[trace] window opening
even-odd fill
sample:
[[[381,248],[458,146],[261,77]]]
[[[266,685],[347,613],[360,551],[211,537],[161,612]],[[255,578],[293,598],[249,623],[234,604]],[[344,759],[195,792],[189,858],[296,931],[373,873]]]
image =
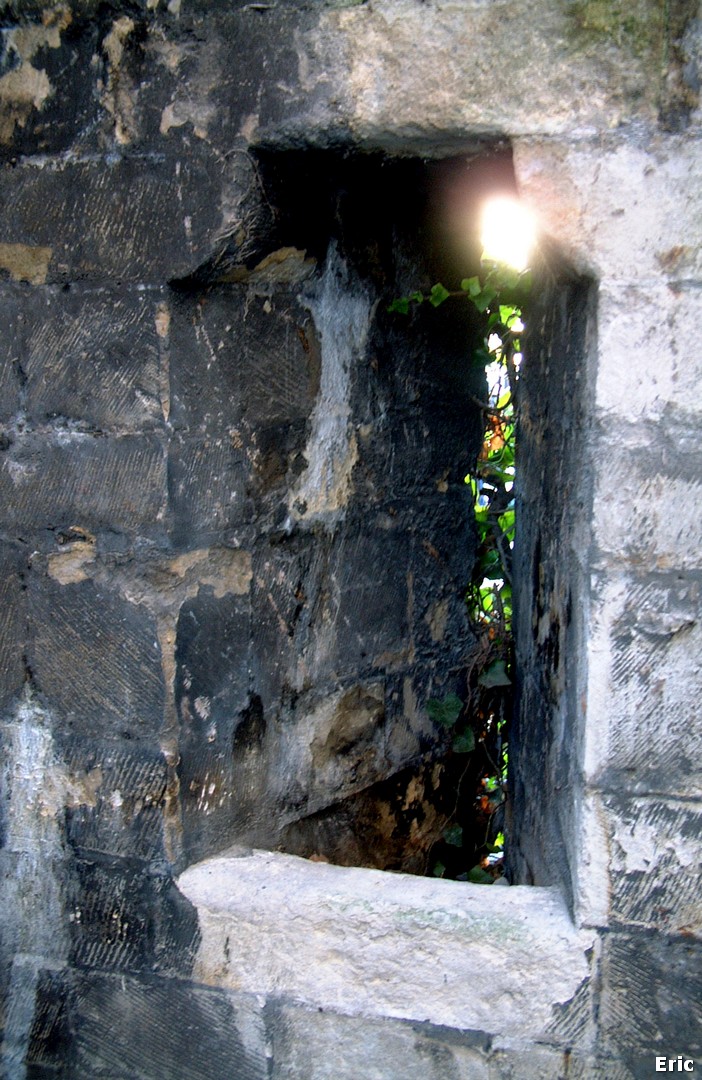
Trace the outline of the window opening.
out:
[[[465,599],[476,648],[467,666],[464,697],[451,693],[443,700],[430,700],[426,705],[431,716],[451,733],[451,753],[457,769],[455,807],[428,856],[432,875],[491,885],[504,871],[504,814],[508,790],[508,745],[516,676],[513,630],[513,584],[512,557],[516,526],[515,496],[518,383],[522,358],[521,337],[525,329],[522,317],[531,287],[529,264],[535,239],[533,217],[514,199],[499,195],[488,200],[482,208],[482,248],[480,273],[461,279],[460,290],[452,292],[438,281],[426,295],[418,291],[393,301],[389,310],[406,316],[414,305],[426,302],[437,308],[453,295],[472,306],[480,317],[480,333],[470,355],[474,366],[485,368],[487,395],[478,404],[483,415],[483,440],[475,466],[465,478],[471,493],[478,542]]]
[[[240,703],[197,682],[203,633],[194,607],[180,631],[178,693],[184,728],[182,764],[184,847],[189,862],[237,842],[343,864],[488,881],[501,871],[500,835],[509,829],[509,808],[503,805],[504,744],[513,688],[534,715],[517,721],[510,742],[510,784],[516,792],[512,879],[541,882],[553,879],[540,836],[563,838],[564,821],[542,820],[527,795],[534,788],[522,764],[551,744],[554,713],[567,729],[560,686],[538,704],[532,685],[547,682],[540,650],[518,642],[516,663],[507,638],[507,601],[519,580],[513,621],[523,642],[533,636],[530,611],[534,578],[548,624],[550,591],[566,579],[559,562],[575,526],[553,498],[551,525],[542,530],[534,478],[543,469],[545,429],[558,413],[564,384],[547,378],[555,341],[572,371],[579,364],[587,321],[575,313],[585,295],[575,278],[564,294],[560,273],[542,273],[545,298],[525,316],[536,377],[520,374],[518,394],[525,399],[526,528],[511,567],[514,524],[513,400],[506,400],[505,367],[516,392],[526,289],[523,271],[500,283],[485,273],[478,212],[489,195],[515,196],[510,148],[478,144],[460,158],[435,161],[328,150],[259,150],[252,162],[253,193],[235,240],[180,288],[182,309],[217,355],[231,352],[232,378],[246,378],[235,435],[250,466],[252,593],[247,625],[242,602],[207,638],[239,634],[248,678],[248,699]],[[555,630],[556,643],[546,662],[560,664],[573,635],[572,605]],[[573,394],[568,449],[571,458],[581,425],[581,395]],[[206,696],[210,705],[200,731],[189,703]],[[472,571],[501,546],[503,559],[477,579]],[[488,531],[499,536],[497,549],[485,550]],[[212,792],[203,814],[202,791]]]

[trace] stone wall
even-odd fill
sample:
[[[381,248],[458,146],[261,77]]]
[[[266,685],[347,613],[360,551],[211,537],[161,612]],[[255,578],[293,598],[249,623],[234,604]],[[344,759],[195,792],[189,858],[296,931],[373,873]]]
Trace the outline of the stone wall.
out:
[[[0,287],[6,330],[0,364],[0,672],[3,1066],[9,1079],[46,1077],[443,1078],[651,1077],[656,1054],[702,1058],[700,934],[699,475],[697,386],[700,279],[699,13],[693,0],[558,0],[201,3],[184,0],[53,5],[23,0],[2,5]],[[462,478],[479,445],[479,378],[466,375],[463,345],[473,329],[462,311],[421,315],[408,330],[385,313],[385,299],[454,270],[453,253],[426,226],[457,166],[470,204],[489,173],[500,183],[507,177],[538,216],[542,244],[524,387],[518,605],[519,706],[512,760],[513,817],[510,890],[396,877],[272,855],[216,856],[231,844],[313,853],[326,845],[337,860],[408,870],[420,864],[443,745],[424,709],[427,698],[454,688],[472,646],[460,597],[474,541]]]

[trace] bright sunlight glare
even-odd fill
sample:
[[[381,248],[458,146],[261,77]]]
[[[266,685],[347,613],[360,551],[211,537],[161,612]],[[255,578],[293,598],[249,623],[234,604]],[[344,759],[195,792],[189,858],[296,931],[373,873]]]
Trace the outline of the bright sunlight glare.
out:
[[[491,199],[484,206],[482,216],[481,240],[483,247],[483,258],[497,262],[505,263],[520,271],[527,269],[536,234],[534,219],[528,210],[515,199],[504,196]]]

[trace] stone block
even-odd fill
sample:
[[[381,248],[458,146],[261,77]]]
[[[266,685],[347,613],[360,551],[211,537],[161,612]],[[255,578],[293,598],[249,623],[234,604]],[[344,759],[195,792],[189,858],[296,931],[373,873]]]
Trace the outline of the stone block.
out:
[[[533,207],[540,229],[558,244],[579,270],[588,271],[598,279],[624,283],[649,281],[655,286],[682,281],[699,281],[702,270],[702,252],[689,238],[699,232],[702,198],[694,179],[700,136],[658,134],[643,145],[610,137],[604,145],[590,146],[584,141],[547,143],[533,138],[515,142],[515,169],[521,196]]]
[[[0,963],[2,967],[2,982],[0,986],[0,997],[8,988],[7,979],[14,955],[29,953],[40,956],[44,962],[62,959],[66,954],[69,941],[68,927],[64,923],[64,906],[68,873],[59,840],[52,851],[49,845],[24,843],[25,850],[17,850],[16,836],[10,836],[10,847],[0,851],[0,898],[3,904],[3,934],[0,946]]]
[[[227,595],[218,599],[207,590],[200,590],[198,596],[182,605],[179,614],[176,653],[176,695],[180,724],[179,750],[181,755],[180,778],[184,846],[187,862],[202,857],[205,853],[222,849],[241,833],[252,807],[252,772],[239,759],[238,749],[245,759],[252,749],[236,746],[246,724],[245,715],[250,707],[249,654],[250,609],[248,596]],[[254,788],[263,803],[266,797],[259,783]]]
[[[196,907],[202,938],[193,974],[200,982],[259,993],[281,993],[312,1007],[333,1008],[351,1015],[426,1020],[438,1025],[536,1039],[552,1020],[553,1006],[570,1001],[589,972],[588,952],[593,934],[576,931],[556,890],[536,888],[498,888],[323,864],[274,853],[232,851],[225,856],[209,859],[183,872],[177,886]],[[483,985],[486,971],[491,976],[486,994],[468,993],[466,987]]]
[[[163,818],[162,807],[167,781],[167,766],[159,747],[101,742],[91,738],[58,735],[57,748],[66,778],[66,841],[76,851],[85,855],[94,852],[146,860],[163,857]]]
[[[51,962],[36,954],[18,954],[13,964],[6,1037],[3,1043],[1,1059],[6,1075],[21,1075],[37,1079],[67,1075],[75,1061],[67,1011],[67,988],[63,964]]]
[[[611,419],[607,437],[613,442],[621,420],[627,429],[632,420],[647,420],[659,422],[675,412],[693,414],[697,408],[697,388],[702,378],[702,361],[697,345],[697,329],[702,318],[702,295],[697,287],[680,282],[663,285],[648,284],[645,288],[633,283],[605,282],[600,285],[598,299],[598,364],[596,388],[596,406]],[[678,435],[674,421],[667,425],[666,436],[675,447]],[[637,374],[632,378],[632,364]]]
[[[76,145],[89,149],[95,145],[94,127],[98,111],[95,84],[97,69],[93,61],[98,50],[99,23],[64,10],[44,11],[39,8],[36,13],[42,21],[32,22],[26,18],[30,13],[23,5],[21,22],[7,24],[3,33],[2,73],[0,77],[0,96],[3,103],[4,116],[0,131],[0,152],[5,159],[32,153],[58,153]]]
[[[164,686],[160,652],[155,621],[144,606],[130,603],[116,591],[87,579],[65,584],[33,573],[30,588],[32,618],[30,660],[34,680],[64,732],[119,741],[137,739],[153,740],[164,722]]]
[[[698,494],[702,457],[698,442],[699,417],[694,413],[669,409],[660,425],[617,423],[617,446],[613,445],[607,417],[602,417],[600,429],[593,448],[595,459],[603,463],[596,471],[593,501],[593,538],[598,552],[607,559],[628,560],[636,566],[664,569],[692,570],[700,568],[700,556],[696,541],[702,527],[702,507]],[[616,490],[616,500],[610,496]]]
[[[324,562],[329,543],[321,536],[316,544],[297,540],[274,545],[258,545],[253,552],[251,651],[252,686],[261,700],[264,712],[275,711],[283,697],[284,687],[296,686],[300,634],[305,634],[305,623],[314,604],[317,575],[314,570],[316,561]]]
[[[23,351],[25,308],[23,295],[18,287],[6,284],[0,286],[0,304],[4,326],[3,340],[0,346],[0,425],[9,422],[18,412],[21,399],[21,383],[20,366],[23,359]],[[10,440],[6,431],[0,429],[0,453],[4,453],[10,445]]]
[[[66,968],[38,973],[34,1016],[27,1049],[28,1076],[89,1076],[98,1080],[170,1080],[186,1076],[195,1080],[210,1080],[214,1077],[235,1077],[239,1080],[267,1080],[269,1075],[263,1016],[260,1003],[248,995],[230,995],[180,980],[149,975],[117,974]]]
[[[110,156],[93,160],[29,158],[15,167],[0,167],[0,207],[5,225],[1,239],[11,254],[25,252],[25,264],[31,252],[42,253],[42,269],[33,271],[30,279],[36,284],[110,280],[164,283],[192,272],[211,254],[215,239],[222,227],[224,191],[228,182],[228,164],[204,155],[201,149],[181,160]]]
[[[602,573],[595,576],[591,611],[592,627],[589,650],[588,694],[593,722],[586,736],[585,766],[591,780],[606,789],[641,794],[666,792],[673,796],[702,794],[702,733],[697,722],[696,703],[702,685],[696,660],[700,637],[700,571],[661,571],[635,574]]]
[[[635,1080],[642,1080],[655,1075],[655,1055],[677,1057],[680,1053],[697,1060],[702,1054],[702,956],[698,940],[693,937],[670,937],[658,933],[616,934],[604,937],[601,967],[602,995],[600,1010],[600,1052],[620,1062]]]
[[[206,438],[174,437],[168,446],[168,492],[171,537],[175,547],[203,546],[216,540],[239,544],[251,517],[251,508],[247,495],[247,465],[244,454],[228,434]]]
[[[27,416],[38,425],[57,418],[97,431],[137,432],[162,422],[168,393],[168,371],[163,334],[163,303],[159,292],[109,288],[89,289],[73,286],[70,291],[49,289],[27,299],[22,364],[25,377],[24,397]]]
[[[410,145],[446,146],[449,132],[509,130],[514,133],[542,132],[551,136],[572,131],[603,132],[607,115],[613,126],[624,122],[624,117],[655,117],[659,105],[655,91],[660,81],[660,36],[666,32],[656,3],[646,1],[636,21],[627,20],[619,8],[566,5],[504,4],[497,29],[489,11],[479,5],[424,12],[409,2],[370,10],[364,5],[324,10],[318,25],[302,38],[305,84],[318,91],[320,81],[334,87],[336,108],[359,140],[392,148]],[[293,115],[278,121],[282,131],[309,131],[310,117]],[[545,73],[537,89],[526,76],[531,69]],[[502,79],[502,61],[509,54],[513,78]],[[322,103],[316,103],[315,113],[326,119]],[[298,104],[292,96],[287,114]],[[414,88],[423,86],[420,102]],[[528,42],[521,31],[529,25]]]
[[[555,1047],[525,1043],[520,1046],[508,1046],[500,1045],[501,1041],[496,1039],[497,1044],[490,1056],[489,1063],[489,1080],[570,1080],[571,1053]]]
[[[27,637],[27,608],[25,586],[25,577],[27,570],[26,556],[19,549],[2,544],[0,548],[0,709],[5,710],[10,702],[20,694],[27,674],[25,660]]]
[[[343,1015],[337,1012],[307,1009],[274,1000],[266,1006],[266,1020],[273,1051],[273,1080],[378,1080],[481,1080],[488,1080],[487,1048],[488,1039],[477,1034],[451,1031],[427,1024],[411,1023],[397,1019],[370,1019]]]
[[[21,536],[36,530],[87,530],[90,534],[105,531],[130,533],[159,531],[166,500],[166,460],[162,445],[156,437],[131,435],[103,438],[72,430],[69,426],[46,435],[30,434],[17,437],[10,451],[0,456],[0,498],[5,508],[5,528]]]
[[[70,958],[78,966],[134,971],[158,972],[169,975],[189,973],[199,938],[195,914],[191,906],[176,889],[164,862],[143,863],[133,858],[113,858],[99,852],[91,857],[79,857],[73,865],[66,903],[66,912],[71,938]]]
[[[391,557],[386,533],[362,529],[347,530],[334,553],[330,576],[338,590],[338,598],[331,621],[335,629],[335,640],[333,646],[333,668],[342,678],[351,676],[360,669],[380,669],[393,663],[404,653],[409,661],[411,621],[409,610],[411,583],[410,546],[406,537],[396,536]],[[383,574],[379,579],[378,568],[383,566]]]
[[[242,284],[173,293],[170,334],[171,418],[173,425],[193,433],[209,434],[231,432],[255,454],[259,432],[273,427],[279,437],[284,426],[306,421],[313,407],[319,379],[319,351],[310,314],[294,294],[279,291],[269,296],[249,292]]]
[[[628,798],[612,794],[602,798],[606,815],[610,857],[610,918],[613,923],[633,924],[691,936],[702,934],[702,913],[699,902],[702,885],[702,803],[660,798]]]

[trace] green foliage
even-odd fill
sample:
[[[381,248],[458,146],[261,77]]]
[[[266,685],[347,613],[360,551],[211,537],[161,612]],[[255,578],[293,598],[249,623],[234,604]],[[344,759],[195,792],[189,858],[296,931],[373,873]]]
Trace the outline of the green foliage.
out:
[[[475,814],[487,823],[484,840],[476,845],[456,819],[467,821],[460,784],[455,811],[444,828],[441,844],[443,853],[434,859],[431,873],[484,884],[493,882],[500,869],[504,844],[504,832],[492,826],[502,805],[507,772],[507,737],[511,705],[513,660],[511,556],[515,533],[514,481],[515,477],[515,426],[519,369],[522,306],[531,288],[531,271],[520,272],[502,264],[482,263],[482,274],[462,279],[459,291],[452,292],[437,282],[427,295],[419,292],[394,300],[387,310],[408,316],[413,306],[426,302],[437,308],[450,297],[461,297],[471,303],[480,317],[480,339],[473,352],[472,363],[485,368],[488,375],[488,401],[481,403],[485,426],[483,444],[474,471],[465,478],[471,490],[478,549],[466,595],[469,615],[477,639],[476,659],[467,675],[466,701],[454,693],[427,702],[427,711],[433,722],[452,733],[451,749],[457,760],[467,761],[459,780],[470,774],[475,784]],[[455,862],[454,848],[464,854],[470,869],[450,873],[447,864]],[[480,863],[471,865],[477,853]]]
[[[478,684],[488,689],[495,687],[510,686],[512,681],[506,670],[506,664],[504,660],[495,660],[490,665],[478,678]]]
[[[432,287],[428,298],[429,303],[436,307],[440,306],[451,294],[442,284],[438,283]]]
[[[462,732],[457,734],[452,743],[452,751],[457,754],[473,753],[476,744],[474,733],[471,728],[467,728]]]
[[[426,706],[428,714],[433,721],[445,727],[453,727],[463,708],[463,702],[455,693],[451,693],[442,700],[432,699],[428,701]]]

